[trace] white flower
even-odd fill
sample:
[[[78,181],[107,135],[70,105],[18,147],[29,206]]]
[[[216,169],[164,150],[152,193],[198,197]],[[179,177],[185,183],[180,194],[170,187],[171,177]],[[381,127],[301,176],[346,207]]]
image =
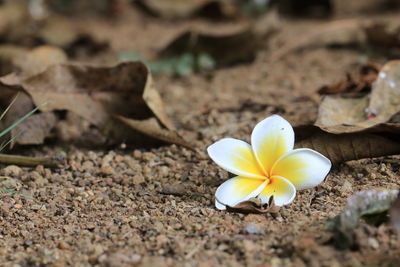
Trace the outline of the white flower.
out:
[[[331,168],[331,161],[316,151],[306,148],[294,149],[294,132],[292,126],[284,119],[277,115],[273,115],[258,123],[253,130],[251,137],[251,146],[243,141],[230,138],[225,138],[209,146],[207,150],[212,160],[222,168],[237,176],[226,181],[217,188],[215,195],[216,199],[215,204],[218,209],[225,210],[227,206],[233,207],[238,204],[251,198],[257,197],[265,204],[273,195],[276,206],[282,206],[291,203],[295,197],[296,191],[313,187],[322,182]]]

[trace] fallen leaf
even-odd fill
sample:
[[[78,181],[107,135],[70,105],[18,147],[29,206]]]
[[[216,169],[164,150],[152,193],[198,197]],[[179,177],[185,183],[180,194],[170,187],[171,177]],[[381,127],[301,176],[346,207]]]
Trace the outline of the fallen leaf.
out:
[[[361,129],[371,127],[380,123],[384,123],[390,120],[394,115],[400,111],[400,60],[391,61],[384,65],[378,75],[378,77],[374,83],[370,94],[363,97],[348,97],[345,95],[331,97],[329,96],[325,97],[320,105],[317,121],[316,125],[322,128],[328,126],[345,124],[354,126]]]
[[[83,55],[94,55],[107,49],[108,49],[109,45],[105,40],[100,40],[94,37],[87,29],[76,23],[71,23],[70,19],[62,16],[52,15],[47,18],[42,24],[43,24],[38,31],[37,35],[40,40],[49,45],[59,47],[63,49],[72,57],[80,57]]]
[[[4,45],[0,46],[0,77],[13,72],[19,70],[17,59],[28,53],[28,49],[22,47],[11,45]]]
[[[396,200],[393,202],[391,207],[390,208],[390,216],[391,222],[397,233],[399,241],[400,239],[400,194],[399,194]]]
[[[247,201],[244,201],[239,203],[235,206],[231,207],[232,206],[227,206],[227,211],[246,213],[261,213],[259,214],[266,213],[278,213],[279,209],[279,207],[275,206],[274,201],[272,196],[269,200],[269,203],[263,204],[261,203],[260,199],[256,198],[252,198]]]
[[[92,66],[67,64],[61,65],[55,65],[40,73],[27,78],[20,78],[15,75],[10,75],[0,78],[0,86],[5,88],[4,92],[16,92],[21,91],[27,94],[20,101],[25,101],[24,108],[30,108],[28,94],[35,107],[47,102],[41,109],[42,113],[57,111],[67,111],[77,114],[95,126],[108,136],[117,140],[143,144],[143,139],[154,140],[160,140],[165,142],[174,143],[190,147],[185,141],[174,132],[174,127],[165,112],[161,98],[153,86],[151,76],[145,65],[140,62],[126,62],[113,67],[96,67]],[[17,112],[10,112],[10,117],[16,116]],[[115,127],[122,122],[126,127]],[[24,141],[24,143],[34,142],[34,139]],[[15,109],[21,112],[18,104]],[[20,127],[27,127],[25,123]]]
[[[178,36],[160,52],[160,58],[169,58],[178,56],[187,53],[197,56],[201,54],[209,55],[216,63],[218,67],[243,62],[248,62],[254,60],[257,52],[264,44],[269,36],[276,32],[278,20],[276,12],[271,12],[255,23],[250,25],[241,25],[228,29],[222,29],[213,28],[201,29],[200,27],[189,30],[182,33]]]
[[[12,136],[18,136],[17,139],[18,144],[25,145],[36,145],[44,143],[45,138],[47,138],[58,120],[56,116],[53,112],[41,112],[43,113],[34,114],[26,119],[23,124],[17,125],[12,131]],[[12,141],[11,146],[16,142],[17,141]]]
[[[348,199],[345,207],[339,215],[327,221],[327,228],[334,233],[335,244],[342,248],[347,248],[352,247],[355,241],[354,232],[360,221],[362,219],[375,225],[379,225],[383,221],[387,219],[387,213],[391,205],[398,195],[398,190],[375,189],[372,190],[356,192],[353,196]]]
[[[31,50],[25,54],[21,54],[21,55],[15,58],[15,63],[19,70],[23,75],[25,77],[34,76],[32,75],[38,74],[44,71],[49,67],[58,64],[67,63],[68,58],[64,51],[57,47],[50,46],[44,45],[46,46],[40,46],[35,48]]]
[[[188,17],[206,5],[212,2],[219,2],[214,0],[193,0],[189,1],[185,0],[141,0],[140,3],[145,6],[149,9],[154,13],[160,16],[168,18],[181,18]]]
[[[334,7],[335,14],[347,15],[347,16],[351,15],[354,16],[364,14],[371,14],[375,13],[379,10],[383,10],[388,9],[391,4],[395,5],[395,1],[388,1],[390,2],[382,1],[368,0],[362,1],[358,1],[336,0],[332,0],[328,2]]]
[[[326,128],[331,126],[340,125],[355,125],[366,120],[366,115],[365,110],[368,105],[370,100],[369,95],[361,94],[348,97],[341,95],[324,96],[320,104],[318,112],[318,116],[315,124],[322,128]]]
[[[366,34],[367,40],[370,44],[386,49],[400,49],[400,26],[390,26],[385,22],[380,22],[374,22],[364,28]]]
[[[110,9],[112,9],[112,3],[110,2],[115,2],[115,0],[111,1],[107,0],[96,0],[74,1],[68,1],[66,2],[62,0],[48,0],[43,4],[46,6],[52,11],[58,13],[70,15],[83,14],[103,14],[103,15],[112,13]]]
[[[49,46],[39,46],[34,48],[30,50],[17,46],[5,45],[0,47],[0,75],[3,76],[12,72],[17,72],[19,76],[28,77],[39,73],[45,70],[50,66],[63,63],[66,63],[68,59],[67,56],[63,50],[57,47]]]
[[[400,154],[400,125],[385,123],[367,129],[343,125],[320,128],[312,125],[295,127],[295,132],[297,137],[296,148],[300,148],[304,147],[313,149],[319,152],[329,158],[333,164],[341,163],[346,161],[367,158],[372,158],[390,155],[395,155]]]
[[[310,147],[329,157],[335,163],[351,160],[389,155],[400,154],[400,121],[395,121],[396,114],[400,113],[400,61],[391,61],[383,66],[376,80],[373,84],[370,94],[354,95],[343,94],[324,97],[320,105],[317,119],[314,126],[297,127],[296,132],[299,137],[297,146]]]
[[[5,37],[8,35],[14,35],[21,30],[22,25],[26,26],[29,16],[28,10],[24,4],[17,1],[7,1],[7,3],[2,4],[0,7],[0,36]]]
[[[287,16],[302,17],[321,19],[325,19],[331,17],[336,10],[336,6],[329,1],[300,1],[283,0],[275,3],[279,5],[279,9],[281,13]]]
[[[188,143],[180,136],[176,132],[164,129],[161,127],[155,118],[151,118],[146,120],[138,120],[130,119],[120,116],[116,115],[115,117],[123,123],[132,129],[138,132],[154,138],[155,139],[163,141],[167,143],[171,143],[175,144],[180,145],[189,149],[193,149],[193,147]]]
[[[369,106],[367,108],[367,116],[374,116],[369,121],[368,125],[373,125],[373,123],[384,122],[389,121],[391,117],[400,111],[400,60],[394,60],[384,65],[382,69],[379,73],[378,78],[373,86],[371,93]]]
[[[361,66],[357,72],[353,73],[346,73],[345,77],[334,83],[330,85],[326,85],[320,88],[318,92],[323,95],[330,94],[349,93],[370,92],[372,84],[377,78],[379,71],[381,67],[375,63],[368,63]]]
[[[297,52],[308,47],[312,47],[325,46],[329,44],[348,44],[361,43],[365,38],[361,28],[362,22],[360,19],[344,19],[340,20],[336,20],[317,26],[311,28],[313,29],[300,35],[295,34],[282,46],[278,49],[272,51],[268,61],[273,62],[278,61],[284,57],[292,53]]]

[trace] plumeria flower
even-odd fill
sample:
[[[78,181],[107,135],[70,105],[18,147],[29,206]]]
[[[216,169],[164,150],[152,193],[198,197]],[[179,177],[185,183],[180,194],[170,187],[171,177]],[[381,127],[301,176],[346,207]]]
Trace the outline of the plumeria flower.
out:
[[[295,198],[296,190],[311,188],[322,182],[331,168],[330,160],[316,151],[306,148],[294,149],[294,131],[288,121],[277,115],[273,115],[258,123],[251,134],[251,145],[243,141],[231,138],[225,138],[209,146],[207,150],[209,155],[214,162],[222,168],[236,175],[219,186],[215,194],[216,199],[215,204],[218,209],[225,210],[226,206],[233,207],[242,202],[256,197],[260,199],[263,204],[268,202],[272,195],[276,206],[282,206],[291,203]]]

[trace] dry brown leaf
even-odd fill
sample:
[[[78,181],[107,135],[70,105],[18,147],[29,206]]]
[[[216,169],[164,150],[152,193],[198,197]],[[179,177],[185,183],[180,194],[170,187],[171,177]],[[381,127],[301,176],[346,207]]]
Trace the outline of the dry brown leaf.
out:
[[[26,49],[18,46],[6,45],[0,47],[0,76],[3,76],[12,72],[17,72],[20,77],[28,77],[39,73],[45,70],[50,66],[67,62],[68,58],[64,51],[59,48],[51,46],[39,46],[31,50]]]
[[[365,27],[365,31],[368,42],[374,45],[379,46],[385,48],[400,48],[400,27],[390,27],[384,22],[376,22],[370,24]]]
[[[5,88],[4,92],[24,91],[29,95],[36,106],[48,102],[41,108],[41,112],[49,112],[59,110],[64,110],[75,113],[97,127],[109,136],[121,140],[130,141],[140,145],[146,139],[154,139],[182,145],[191,146],[186,143],[174,132],[174,128],[165,112],[163,104],[160,97],[152,84],[151,76],[146,66],[140,62],[126,62],[113,67],[98,67],[83,65],[55,65],[43,72],[25,79],[14,75],[10,75],[0,78],[0,85]],[[117,124],[114,115],[124,122],[130,128],[113,127]],[[22,106],[26,108],[32,108],[28,104],[30,99],[26,99],[19,100],[27,102]],[[9,117],[15,117],[17,113],[11,112]],[[21,111],[19,103],[14,109]]]
[[[15,58],[15,64],[19,69],[20,72],[22,72],[23,77],[28,77],[40,73],[44,71],[49,67],[58,64],[62,64],[67,62],[68,58],[64,51],[57,47],[49,46],[40,46],[33,49],[25,54],[20,55],[20,56]]]
[[[129,127],[139,132],[154,138],[155,139],[163,141],[167,143],[171,143],[175,144],[180,145],[189,149],[193,149],[192,145],[188,143],[180,136],[176,132],[168,130],[161,128],[161,127],[155,118],[151,118],[146,120],[139,120],[129,119],[125,117],[116,115],[115,117],[123,123]]]
[[[28,53],[28,49],[17,46],[11,45],[4,45],[0,46],[0,77],[10,73],[18,70],[16,59],[21,57],[25,55]]]
[[[400,192],[397,198],[392,204],[391,208],[390,209],[390,216],[391,222],[397,233],[399,241],[400,239]]]
[[[332,84],[321,87],[318,91],[319,93],[324,95],[329,94],[349,93],[370,92],[372,84],[376,79],[380,69],[381,69],[381,66],[375,63],[367,63],[360,67],[358,71],[354,73],[346,73],[345,77],[336,82]]]
[[[385,64],[379,74],[379,76],[375,83],[371,92],[370,101],[367,112],[369,116],[375,117],[371,119],[371,123],[384,122],[390,120],[390,118],[400,111],[400,60],[395,60]]]
[[[368,190],[356,192],[353,196],[348,199],[343,211],[339,215],[334,218],[328,219],[327,224],[327,228],[334,233],[334,241],[338,247],[345,248],[353,247],[357,239],[356,232],[362,218],[366,222],[372,225],[378,225],[387,220],[387,213],[398,194],[398,190],[379,189]]]
[[[14,136],[18,136],[17,140],[18,144],[25,145],[34,145],[43,144],[44,141],[49,135],[58,120],[56,116],[53,112],[41,112],[43,113],[34,114],[26,119],[23,124],[20,124],[12,130]]]
[[[28,144],[33,145],[38,144],[42,144],[45,138],[49,136],[50,132],[57,122],[57,118],[55,114],[51,112],[35,113],[23,121],[23,122],[12,129],[9,135],[2,138],[2,142],[6,142],[11,139],[10,147],[13,147],[16,143],[21,144]],[[3,128],[7,127],[34,109],[34,107],[31,97],[22,92],[17,95],[15,100],[11,105],[8,111],[1,122]],[[3,103],[0,105],[3,107],[7,107],[10,103],[11,99],[15,94],[14,90],[10,90],[9,88],[0,86],[1,93],[0,97]]]
[[[246,213],[278,213],[279,209],[279,207],[275,205],[273,198],[272,196],[269,200],[269,203],[265,204],[261,203],[260,199],[256,198],[252,198],[247,201],[244,201],[240,203],[233,207],[227,206],[227,211]]]
[[[387,9],[389,5],[389,3],[393,5],[397,1],[384,1],[368,0],[358,1],[338,0],[329,1],[334,8],[336,14],[340,14],[341,16],[345,15],[350,16],[350,15],[355,16],[361,14],[372,14],[378,11],[378,12]]]
[[[383,66],[372,88],[370,95],[363,95],[358,97],[345,95],[326,96],[320,105],[318,117],[315,126],[301,127],[296,127],[296,133],[300,136],[297,147],[310,147],[320,152],[328,157],[335,163],[351,160],[389,155],[400,154],[400,122],[389,122],[394,116],[400,112],[400,61],[392,61]]]
[[[41,28],[38,33],[38,34],[47,44],[65,48],[72,44],[77,38],[78,31],[75,25],[71,23],[69,19],[65,17],[52,15],[46,19],[45,24]]]
[[[83,54],[92,55],[105,50],[108,48],[108,42],[101,40],[95,38],[87,29],[76,23],[71,23],[70,19],[67,17],[52,15],[45,20],[37,33],[38,37],[44,42],[49,45],[60,47],[67,51],[70,56],[80,56]]]
[[[349,98],[344,95],[338,96],[329,96],[324,98],[320,106],[316,125],[322,128],[337,125],[349,125],[354,126],[356,131],[374,126],[389,121],[396,113],[400,112],[400,61],[391,61],[384,65],[379,73],[378,77],[374,83],[372,89],[371,94],[363,97],[353,97]]]
[[[369,101],[369,95],[361,95],[357,96],[345,97],[341,95],[333,95],[331,96],[325,96],[322,101],[319,108],[318,119],[317,117],[316,125],[323,127],[335,126],[339,124],[346,125],[354,125],[366,119],[365,110],[368,105]]]
[[[344,127],[327,127],[323,129],[313,126],[295,127],[296,134],[299,138],[295,145],[296,149],[304,147],[314,149],[327,157],[335,164],[341,163],[346,161],[367,158],[371,158],[383,156],[400,154],[400,126],[389,127],[389,124],[382,124],[375,128],[365,129],[358,129],[360,132],[354,132],[355,128],[343,126]],[[397,133],[390,131],[396,131],[397,128]]]
[[[9,1],[1,6],[0,7],[0,35],[16,35],[11,31],[15,31],[18,29],[24,24],[26,25],[29,17],[27,7],[22,3],[18,3],[18,1]]]
[[[272,51],[268,61],[273,62],[277,61],[289,54],[298,51],[307,47],[315,47],[316,45],[323,45],[335,43],[354,43],[360,42],[363,38],[363,34],[361,30],[361,21],[358,19],[344,19],[330,22],[314,27],[309,31],[304,33],[300,36],[296,34],[291,37],[283,46],[276,50]]]
[[[153,12],[160,16],[168,18],[181,18],[188,17],[206,5],[212,2],[220,2],[213,0],[189,0],[191,1],[185,0],[143,0],[139,1]]]
[[[277,30],[278,19],[276,12],[271,12],[253,25],[240,25],[231,29],[222,31],[216,28],[210,28],[204,29],[196,28],[182,33],[178,36],[160,52],[160,57],[172,57],[186,53],[190,53],[196,55],[203,53],[210,55],[216,62],[220,66],[228,65],[240,62],[247,62],[254,59],[258,50],[264,45],[267,38]]]

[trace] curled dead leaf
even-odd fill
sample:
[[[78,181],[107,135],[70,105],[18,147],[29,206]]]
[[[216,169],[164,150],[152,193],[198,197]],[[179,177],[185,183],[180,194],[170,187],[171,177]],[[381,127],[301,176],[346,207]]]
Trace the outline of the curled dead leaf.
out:
[[[187,17],[191,15],[196,11],[207,4],[215,0],[194,0],[190,1],[184,0],[142,0],[140,2],[152,11],[159,15],[163,17],[171,18],[178,17],[178,18]]]
[[[174,128],[165,111],[161,98],[152,83],[151,75],[145,65],[140,62],[126,62],[112,67],[99,67],[73,64],[55,65],[40,73],[27,78],[11,75],[0,78],[0,85],[8,95],[18,92],[24,92],[23,96],[8,116],[12,119],[24,110],[47,102],[46,106],[41,107],[41,112],[65,111],[74,113],[88,121],[114,140],[124,141],[142,145],[146,139],[154,141],[158,140],[190,147],[183,139],[174,132]],[[122,121],[126,127],[116,127],[116,123]],[[36,139],[32,137],[31,141],[27,140],[23,143],[37,143]]]
[[[278,213],[279,209],[279,207],[275,205],[273,197],[271,197],[268,203],[264,204],[257,198],[252,198],[246,201],[241,202],[237,204],[237,205],[233,207],[227,206],[228,211],[244,213]]]
[[[187,18],[191,16],[197,16],[195,15],[210,17],[219,19],[224,18],[233,18],[240,17],[238,8],[232,1],[208,0],[193,0],[189,1],[185,0],[139,0],[135,2],[139,7],[143,7],[147,11],[153,15],[156,15],[165,18]]]
[[[26,49],[18,46],[6,45],[0,47],[0,77],[10,73],[15,72],[20,76],[27,77],[37,74],[45,70],[49,67],[57,64],[66,63],[68,59],[64,51],[59,48],[51,46],[39,46],[31,50]]]
[[[316,125],[322,127],[345,124],[360,128],[360,129],[372,127],[378,124],[388,122],[396,113],[400,112],[400,60],[391,61],[384,65],[378,75],[378,77],[374,83],[370,94],[363,97],[349,97],[344,95],[336,96],[328,96],[324,98],[320,106]]]
[[[12,130],[12,135],[17,137],[18,144],[25,145],[36,145],[44,143],[45,138],[49,137],[51,131],[57,123],[58,119],[56,115],[52,112],[41,112],[43,113],[34,114],[25,120],[24,123],[17,126]],[[15,141],[11,143],[11,147],[12,146]]]
[[[269,36],[277,31],[278,18],[276,12],[271,12],[256,23],[249,25],[242,25],[232,28],[226,28],[221,31],[220,29],[212,28],[203,29],[199,28],[190,30],[182,33],[178,36],[160,52],[160,57],[166,58],[188,53],[196,55],[203,54],[209,55],[216,62],[218,66],[230,65],[235,63],[252,61],[255,57],[257,52],[265,43]]]
[[[329,94],[349,93],[370,92],[372,84],[378,76],[379,71],[381,67],[375,63],[368,63],[363,65],[359,68],[357,72],[353,73],[346,73],[345,77],[336,82],[332,84],[321,87],[318,91],[319,93],[324,95]]]
[[[398,25],[394,27],[389,25],[385,22],[381,21],[382,22],[375,22],[368,25],[364,28],[367,39],[368,42],[373,45],[387,49],[394,48],[400,49],[400,28]]]
[[[327,157],[335,164],[341,163],[346,161],[366,158],[370,158],[400,154],[400,142],[398,137],[400,134],[400,125],[385,123],[367,129],[342,125],[320,128],[317,126],[300,126],[295,128],[295,132],[298,137],[295,147],[298,148],[304,147],[314,149]]]
[[[325,96],[320,104],[318,116],[315,126],[296,127],[296,132],[298,136],[298,141],[297,146],[302,147],[310,147],[320,152],[328,157],[335,163],[351,160],[389,155],[400,154],[400,121],[389,122],[400,112],[400,61],[391,61],[383,66],[375,82],[369,95],[351,95],[353,96],[343,95]]]
[[[27,20],[29,20],[28,10],[24,4],[18,1],[7,1],[7,3],[0,5],[0,35],[5,36],[10,35],[14,35],[14,36],[20,32],[23,25],[26,26]]]
[[[152,118],[145,120],[137,120],[131,119],[121,116],[115,115],[115,119],[116,118],[129,127],[139,132],[154,138],[155,139],[163,141],[167,143],[176,144],[185,147],[189,149],[193,149],[193,146],[187,142],[180,136],[176,132],[165,129],[163,129],[156,119]]]
[[[338,216],[327,221],[327,228],[334,233],[334,237],[336,245],[342,248],[352,247],[355,241],[355,236],[354,232],[358,225],[361,219],[363,219],[367,222],[374,225],[378,225],[387,219],[387,212],[398,194],[398,190],[374,189],[375,190],[361,191],[356,193],[347,200],[347,204],[343,210]]]
[[[109,46],[108,42],[104,40],[96,38],[95,34],[87,29],[78,25],[76,23],[72,23],[68,17],[59,16],[55,15],[51,15],[43,22],[41,27],[38,31],[37,35],[44,43],[64,49],[71,57],[75,57],[85,55],[93,55],[106,50]]]

